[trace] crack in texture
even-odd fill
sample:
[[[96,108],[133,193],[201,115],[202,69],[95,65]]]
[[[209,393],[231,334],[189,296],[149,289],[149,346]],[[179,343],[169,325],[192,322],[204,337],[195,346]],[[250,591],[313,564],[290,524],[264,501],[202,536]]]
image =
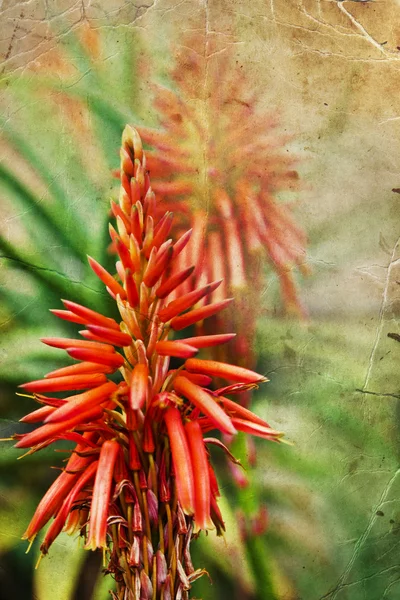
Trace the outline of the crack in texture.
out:
[[[8,260],[16,263],[20,265],[28,270],[35,270],[44,272],[56,275],[70,284],[77,285],[90,291],[100,295],[105,296],[105,293],[98,290],[89,286],[81,281],[72,279],[68,276],[63,273],[51,268],[37,265],[28,262],[24,260],[9,256],[2,254],[4,255],[0,255],[0,259]]]
[[[373,509],[367,526],[355,543],[353,552],[342,574],[339,578],[334,588],[319,599],[322,600],[335,600],[342,589],[348,587],[380,575],[381,573],[398,568],[396,565],[382,570],[381,572],[377,572],[365,577],[358,581],[350,582],[346,582],[356,561],[375,523],[379,517],[376,513],[385,502],[395,482],[397,477],[400,473],[400,469],[397,469],[385,486],[377,503]]]
[[[363,386],[363,390],[367,389],[370,381],[375,359],[385,322],[385,316],[389,301],[389,288],[392,281],[392,269],[400,263],[400,258],[396,259],[396,255],[400,242],[400,238],[398,238],[393,248],[387,269],[383,292],[381,305],[378,320],[378,324],[372,349],[370,354],[368,366]]]
[[[377,14],[375,19],[388,24],[387,35],[394,39],[394,26],[390,26],[390,9],[373,2],[350,2],[335,0],[316,0],[308,2],[300,0],[295,4],[274,0],[268,0],[265,13],[257,14],[257,8],[252,14],[245,9],[241,14],[233,8],[226,7],[226,13],[240,14],[247,19],[263,19],[277,28],[289,29],[299,32],[303,39],[292,38],[289,42],[294,46],[300,46],[303,52],[311,53],[353,61],[368,62],[391,62],[397,66],[400,57],[399,50],[386,45],[386,40],[380,41],[370,30],[371,14],[374,9]],[[2,13],[6,35],[3,44],[3,70],[8,65],[10,70],[25,70],[58,43],[84,23],[90,22],[94,29],[121,28],[147,28],[154,14],[165,15],[170,13],[173,19],[183,7],[191,3],[183,1],[153,0],[130,2],[121,1],[105,9],[103,4],[93,3],[89,0],[78,0],[62,10],[47,6],[40,12],[37,1],[30,0],[5,8]],[[208,15],[211,8],[219,7],[217,1],[210,3],[203,0],[200,4],[192,8],[202,10],[206,17],[205,29],[209,26]],[[24,21],[30,25],[25,35],[21,36]],[[341,44],[344,39],[355,42],[345,47]],[[327,47],[322,47],[321,41],[326,40]],[[16,46],[22,48],[14,54]]]
[[[140,22],[150,10],[155,9],[160,4],[158,0],[122,2],[115,8],[104,8],[104,3],[91,4],[91,0],[78,0],[66,8],[61,9],[52,4],[43,6],[36,0],[29,1],[17,3],[2,10],[0,14],[3,18],[3,31],[8,33],[0,43],[2,47],[3,63],[2,74],[6,68],[8,73],[18,73],[22,74],[71,34],[76,33],[80,26],[90,21],[94,29],[140,26]],[[17,38],[17,31],[24,31],[25,35]],[[22,28],[23,22],[28,24],[27,31]],[[19,50],[13,53],[17,45]]]

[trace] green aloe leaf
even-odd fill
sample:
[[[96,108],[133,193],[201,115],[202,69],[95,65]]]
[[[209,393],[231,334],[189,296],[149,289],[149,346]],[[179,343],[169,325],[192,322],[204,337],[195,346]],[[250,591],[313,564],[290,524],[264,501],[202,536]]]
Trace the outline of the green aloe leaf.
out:
[[[12,194],[18,197],[21,203],[30,213],[37,220],[35,225],[29,219],[29,230],[36,228],[45,230],[40,232],[41,236],[47,230],[50,234],[58,239],[68,250],[73,252],[79,259],[83,260],[84,256],[82,248],[75,244],[76,238],[69,235],[69,229],[63,228],[61,219],[51,212],[36,194],[31,190],[14,174],[2,164],[0,164],[0,181],[8,190]]]
[[[74,216],[74,204],[68,196],[62,185],[58,182],[59,177],[55,173],[51,167],[54,167],[54,154],[49,153],[45,162],[36,148],[29,143],[29,137],[20,133],[5,119],[0,117],[0,123],[2,127],[2,133],[6,139],[18,152],[36,172],[47,186],[48,191],[55,199],[59,205],[58,208],[61,212],[68,210],[74,219],[74,227],[71,233],[67,227],[63,235],[68,236],[69,243],[76,253],[80,256],[84,253],[85,247],[85,239],[83,235],[84,230],[81,225],[78,212]],[[88,180],[85,184],[89,184]]]
[[[4,259],[10,262],[10,266],[27,273],[41,285],[45,287],[49,292],[60,297],[78,297],[83,300],[92,298],[92,292],[97,293],[97,289],[91,287],[85,283],[80,281],[72,280],[64,274],[56,271],[49,267],[36,264],[31,262],[30,256],[25,251],[18,249],[11,243],[7,241],[4,237],[0,236],[0,258]]]
[[[35,589],[37,596],[41,600],[54,600],[55,597],[62,598],[66,600],[70,600],[75,589],[75,582],[78,575],[85,556],[85,552],[82,548],[81,541],[72,536],[62,533],[55,541],[51,549],[51,553],[42,559],[38,568],[35,573]],[[38,546],[36,552],[36,559],[39,560],[40,555]]]

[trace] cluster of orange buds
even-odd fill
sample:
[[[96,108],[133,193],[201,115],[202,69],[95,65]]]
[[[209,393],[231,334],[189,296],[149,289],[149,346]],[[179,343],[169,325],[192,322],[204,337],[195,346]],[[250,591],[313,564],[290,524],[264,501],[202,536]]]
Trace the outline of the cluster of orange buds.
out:
[[[161,218],[151,186],[141,140],[136,130],[128,125],[123,132],[121,154],[121,185],[118,203],[111,202],[117,228],[110,225],[111,240],[118,257],[115,277],[89,256],[90,265],[118,306],[120,322],[74,302],[63,300],[64,309],[51,311],[60,318],[81,325],[81,339],[44,338],[44,344],[64,350],[78,362],[47,374],[46,378],[21,385],[43,406],[21,419],[25,423],[43,423],[31,432],[17,435],[16,447],[28,449],[28,455],[60,440],[67,440],[76,444],[64,469],[43,497],[23,537],[31,540],[53,518],[41,545],[43,555],[61,531],[81,532],[87,549],[103,548],[107,571],[116,581],[115,599],[146,600],[188,598],[191,583],[205,571],[193,567],[190,555],[190,540],[204,530],[215,529],[219,535],[224,529],[224,521],[218,506],[219,489],[210,458],[209,446],[215,445],[230,453],[221,440],[208,435],[214,429],[232,437],[239,431],[280,442],[282,433],[229,397],[267,380],[263,376],[239,366],[195,357],[199,350],[230,342],[235,334],[226,333],[171,339],[174,333],[218,314],[232,299],[203,303],[221,284],[220,280],[193,289],[181,291],[193,275],[193,266],[180,267],[179,259],[191,236],[191,231],[184,232],[175,242],[169,236],[172,226],[172,214],[167,212]],[[228,384],[223,387],[213,385],[215,378]]]

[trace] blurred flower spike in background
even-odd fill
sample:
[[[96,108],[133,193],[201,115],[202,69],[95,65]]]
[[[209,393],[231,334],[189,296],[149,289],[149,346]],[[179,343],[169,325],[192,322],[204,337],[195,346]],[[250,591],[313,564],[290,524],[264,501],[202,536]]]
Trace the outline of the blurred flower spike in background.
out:
[[[209,318],[226,308],[232,299],[203,303],[222,284],[221,280],[194,285],[182,292],[182,287],[194,275],[192,266],[182,268],[178,259],[190,241],[191,231],[182,232],[178,239],[169,237],[173,224],[172,213],[166,212],[162,217],[150,182],[147,162],[138,133],[128,125],[123,132],[121,155],[121,184],[119,203],[111,202],[117,228],[110,224],[110,237],[118,255],[116,278],[90,256],[89,264],[117,304],[121,319],[120,323],[78,303],[63,300],[64,310],[52,310],[57,317],[84,327],[80,332],[82,339],[42,338],[48,346],[63,349],[78,363],[49,372],[44,378],[21,385],[42,406],[22,419],[24,423],[45,423],[29,433],[15,435],[17,448],[28,448],[29,455],[61,439],[76,443],[66,466],[42,499],[23,537],[31,541],[53,516],[41,546],[44,555],[62,530],[83,535],[86,549],[103,548],[106,571],[115,578],[117,590],[113,598],[150,599],[188,598],[192,581],[204,574],[204,569],[194,569],[190,556],[190,540],[204,530],[215,529],[218,535],[224,531],[224,522],[217,502],[219,495],[217,480],[210,461],[208,445],[215,445],[225,451],[230,459],[237,462],[220,439],[205,436],[215,429],[230,437],[240,431],[273,441],[281,441],[282,433],[274,430],[262,419],[228,397],[265,381],[265,377],[247,369],[224,362],[194,358],[199,350],[230,343],[235,334],[217,334],[172,340],[169,335]],[[214,378],[226,380],[229,385],[215,389]],[[118,370],[123,380],[111,378]],[[67,397],[51,396],[60,392],[67,392]],[[177,364],[170,368],[171,357]]]
[[[262,106],[262,89],[256,90],[249,77],[234,60],[233,43],[216,34],[198,33],[184,39],[176,56],[176,64],[171,73],[173,89],[154,84],[154,105],[160,117],[161,129],[138,128],[143,140],[153,150],[147,153],[147,165],[152,176],[153,188],[160,198],[160,208],[169,207],[179,215],[175,228],[193,227],[193,242],[180,257],[181,267],[196,264],[195,283],[224,276],[224,282],[212,296],[217,299],[225,297],[226,293],[238,294],[245,316],[239,311],[247,330],[249,318],[254,321],[254,311],[249,295],[260,305],[259,295],[265,283],[262,265],[266,258],[278,276],[285,312],[304,315],[297,291],[294,274],[296,268],[306,274],[305,257],[306,236],[291,216],[290,207],[277,202],[277,193],[299,190],[299,178],[294,168],[296,161],[284,147],[291,138],[276,132],[276,115]],[[251,352],[251,339],[254,327],[250,327],[248,339],[241,333],[235,348],[242,353]],[[191,288],[188,280],[183,289]]]

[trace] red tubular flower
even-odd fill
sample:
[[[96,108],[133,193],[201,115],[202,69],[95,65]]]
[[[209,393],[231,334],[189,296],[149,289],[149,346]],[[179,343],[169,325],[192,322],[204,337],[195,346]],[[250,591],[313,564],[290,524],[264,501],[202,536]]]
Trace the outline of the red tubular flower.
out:
[[[16,443],[15,447],[20,448],[35,447],[43,443],[51,443],[58,438],[59,434],[73,430],[76,426],[81,425],[86,422],[92,422],[102,415],[102,408],[93,408],[86,411],[78,413],[68,419],[53,423],[48,423],[36,429],[30,433],[23,435],[21,439]]]
[[[209,468],[207,454],[200,425],[197,421],[190,421],[185,426],[189,446],[194,478],[196,526],[196,530],[202,530],[213,529],[214,527],[210,514],[211,508],[211,491],[209,473]]]
[[[218,488],[206,447],[204,433],[213,429],[233,436],[238,429],[277,442],[281,436],[264,421],[226,396],[240,392],[266,380],[261,374],[231,364],[193,358],[198,351],[230,342],[235,334],[213,334],[175,340],[170,339],[171,333],[226,308],[227,300],[207,304],[207,298],[221,285],[221,281],[206,283],[177,297],[175,293],[193,274],[193,266],[180,269],[179,262],[191,233],[183,233],[175,243],[168,236],[174,224],[170,212],[159,219],[139,135],[132,127],[126,126],[122,139],[120,204],[111,204],[117,227],[109,228],[119,259],[115,278],[92,258],[90,264],[116,302],[122,320],[118,322],[76,303],[64,299],[65,311],[53,311],[58,317],[85,327],[80,333],[83,339],[44,338],[43,342],[56,349],[62,349],[78,363],[48,373],[42,380],[22,384],[43,406],[23,419],[27,423],[45,422],[29,433],[16,436],[18,448],[30,448],[30,453],[63,439],[76,444],[65,469],[41,501],[24,537],[32,539],[49,520],[54,517],[41,548],[45,554],[62,528],[69,532],[81,531],[87,549],[103,548],[108,563],[107,570],[116,580],[119,597],[163,599],[179,597],[194,578],[189,549],[192,534],[215,527],[220,534],[225,528],[217,502]],[[214,377],[224,377],[235,384],[215,390]],[[178,369],[170,369],[170,356],[182,361]],[[67,392],[65,398],[52,398],[48,393]]]
[[[137,364],[134,368],[132,372],[131,382],[130,389],[130,407],[133,411],[137,410],[142,409],[146,402],[147,397],[148,379],[148,368],[146,364]]]
[[[89,373],[87,374],[82,374],[59,377],[53,377],[22,384],[20,387],[26,391],[35,393],[56,392],[85,389],[94,388],[101,384],[106,382],[107,379],[103,373]]]
[[[54,520],[48,530],[40,548],[42,553],[46,554],[49,547],[63,529],[73,506],[73,503],[78,496],[83,487],[93,478],[97,470],[98,462],[96,461],[90,464],[83,472],[63,503]]]
[[[175,391],[182,395],[192,402],[202,413],[208,416],[218,429],[229,435],[234,435],[236,431],[231,419],[225,412],[221,406],[203,389],[185,377],[177,377],[174,386]]]
[[[110,396],[118,387],[112,382],[108,382],[103,385],[82,394],[76,395],[69,399],[64,404],[58,408],[47,417],[45,421],[47,423],[61,422],[72,418],[103,403],[104,401],[108,400]]]
[[[180,412],[175,408],[171,407],[166,412],[164,417],[169,437],[177,487],[177,491],[181,506],[186,515],[193,515],[195,511],[194,508],[194,466],[191,460],[191,455],[189,449],[189,445],[183,425]]]
[[[119,442],[112,440],[108,440],[103,443],[100,451],[100,455],[93,492],[89,525],[89,532],[86,547],[91,549],[102,548],[106,547],[107,519],[109,515],[109,507],[114,467],[119,451]]]
[[[182,358],[188,358],[195,355],[198,351],[198,349],[188,344],[184,343],[180,341],[162,341],[156,343],[155,349],[158,354],[164,356],[171,356]]]
[[[37,508],[33,518],[23,536],[23,539],[27,539],[31,541],[57,511],[78,478],[78,471],[86,468],[91,462],[91,457],[81,457],[78,453],[83,452],[86,448],[85,444],[81,444],[76,447],[76,453],[72,454],[65,469],[53,483],[48,490],[40,502]],[[90,433],[84,433],[85,437],[89,439],[94,435]]]
[[[232,381],[247,383],[258,383],[268,381],[264,376],[244,368],[215,361],[194,359],[191,359],[185,362],[185,368],[190,372],[205,374],[228,379]]]

